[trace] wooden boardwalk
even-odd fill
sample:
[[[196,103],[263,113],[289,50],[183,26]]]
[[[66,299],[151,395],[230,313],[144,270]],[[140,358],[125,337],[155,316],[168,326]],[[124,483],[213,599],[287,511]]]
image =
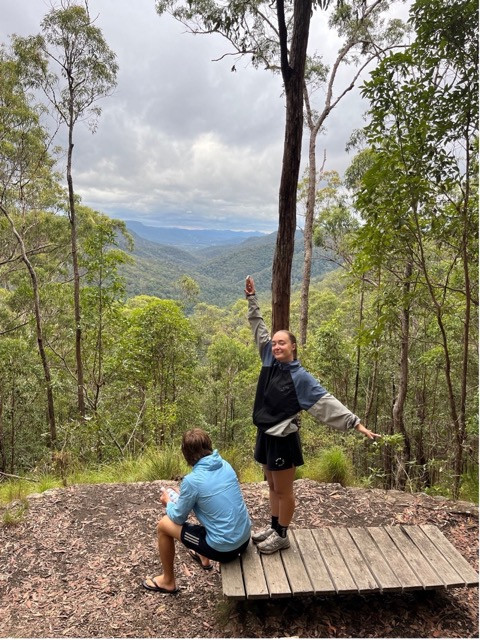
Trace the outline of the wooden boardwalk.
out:
[[[260,554],[252,542],[242,557],[230,563],[221,565],[223,593],[226,597],[234,599],[256,599],[316,595],[388,592],[472,586],[478,586],[479,578],[477,573],[440,531],[436,526],[430,525],[346,528],[334,527],[290,530],[289,534],[291,545],[289,549],[270,555]]]

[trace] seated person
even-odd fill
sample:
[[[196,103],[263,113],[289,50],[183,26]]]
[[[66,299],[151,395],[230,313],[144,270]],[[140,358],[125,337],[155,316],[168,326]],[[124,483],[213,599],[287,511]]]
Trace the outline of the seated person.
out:
[[[174,573],[175,539],[181,541],[189,550],[190,555],[207,571],[213,568],[209,560],[225,563],[233,560],[247,548],[250,539],[251,523],[235,472],[229,463],[222,459],[217,450],[213,450],[210,436],[201,429],[193,429],[184,433],[182,440],[182,452],[188,464],[194,468],[183,479],[178,500],[173,503],[165,489],[159,499],[166,507],[166,514],[157,525],[158,548],[163,570],[161,575],[144,580],[142,586],[148,590],[166,593],[178,593]],[[186,521],[191,510],[202,524],[196,525]]]

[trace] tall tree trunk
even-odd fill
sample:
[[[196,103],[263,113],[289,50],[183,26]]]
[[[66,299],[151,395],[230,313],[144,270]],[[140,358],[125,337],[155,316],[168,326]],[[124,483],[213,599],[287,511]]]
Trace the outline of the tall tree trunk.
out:
[[[410,342],[410,304],[409,300],[411,284],[411,280],[413,269],[412,263],[409,259],[405,266],[403,289],[403,306],[400,317],[401,331],[400,372],[397,394],[394,401],[392,414],[393,418],[393,427],[394,433],[399,433],[403,435],[404,439],[404,446],[403,451],[398,461],[396,473],[396,489],[404,489],[406,482],[406,469],[405,464],[410,458],[411,450],[409,437],[405,427],[404,418],[404,409],[407,395],[409,378],[409,366],[408,366]]]
[[[74,309],[75,331],[75,348],[77,383],[77,406],[79,414],[83,419],[85,415],[84,372],[83,368],[82,345],[81,309],[80,298],[80,278],[78,262],[78,245],[77,222],[72,172],[73,140],[73,115],[71,115],[69,126],[69,136],[67,166],[67,178],[69,202],[69,217],[71,232],[71,239],[72,261],[74,289]],[[73,111],[73,97],[72,102],[71,111]]]
[[[462,378],[460,385],[461,390],[460,401],[460,411],[457,406],[457,398],[454,390],[451,355],[450,347],[446,327],[444,322],[442,305],[438,298],[428,269],[423,242],[423,235],[416,215],[417,238],[421,266],[430,296],[434,306],[434,311],[441,337],[441,342],[444,354],[444,369],[451,420],[451,426],[454,436],[455,443],[454,462],[454,483],[452,489],[453,498],[458,498],[460,487],[462,468],[463,470],[464,445],[466,429],[465,420],[465,401],[466,397],[468,344],[469,338],[468,334],[470,321],[470,310],[471,292],[466,290],[466,312],[464,324],[463,343]],[[468,277],[468,266],[464,263],[464,274]],[[466,247],[465,229],[462,241]],[[463,254],[461,260],[465,260]]]
[[[10,438],[10,473],[14,473],[15,467],[16,440],[15,420],[16,415],[16,408],[15,395],[16,387],[15,382],[12,385],[11,393],[10,406],[10,425],[11,429]]]
[[[4,405],[3,396],[0,390],[0,470],[6,472],[7,466],[6,449],[5,444],[3,422],[3,409]]]
[[[359,388],[360,378],[361,354],[361,346],[360,341],[357,343],[356,354],[355,376],[354,395],[352,409],[353,413],[356,413],[357,408]],[[361,286],[360,304],[359,313],[359,331],[361,332],[363,324],[364,296],[365,282],[362,277]]]
[[[16,228],[14,222],[2,205],[0,205],[0,209],[8,221],[20,247],[22,259],[28,270],[32,285],[34,301],[34,310],[36,325],[36,334],[38,349],[42,364],[46,389],[47,405],[47,412],[49,428],[49,446],[52,450],[56,448],[57,436],[54,405],[53,390],[50,368],[44,344],[40,299],[38,283],[36,272],[27,255],[25,244],[22,237]]]
[[[318,131],[313,124],[312,114],[307,91],[304,87],[304,99],[306,107],[307,119],[310,133],[309,136],[309,155],[308,186],[304,230],[304,257],[303,272],[301,292],[301,300],[299,330],[299,340],[302,347],[306,345],[308,326],[309,302],[309,291],[311,279],[311,273],[313,249],[313,231],[317,181],[316,156],[316,138]],[[319,171],[319,177],[323,172],[326,160],[325,152],[322,166]]]
[[[303,129],[303,89],[305,65],[313,0],[294,0],[293,30],[289,57],[288,52],[287,29],[285,21],[284,0],[276,0],[280,39],[282,75],[286,97],[286,116],[284,146],[279,195],[279,223],[272,272],[272,330],[289,329],[289,321],[291,285],[291,273],[293,257],[296,225],[296,204]]]
[[[340,50],[330,72],[327,84],[323,110],[316,117],[311,107],[307,84],[304,82],[303,91],[306,116],[309,132],[309,179],[305,222],[304,243],[304,263],[302,285],[300,317],[300,345],[305,346],[307,338],[309,303],[309,290],[311,278],[311,263],[312,255],[314,211],[317,179],[316,174],[316,142],[318,134],[333,109],[355,86],[356,82],[364,68],[372,61],[376,54],[369,54],[361,67],[357,69],[350,82],[335,99],[333,93],[334,87],[341,64],[363,36],[361,32],[348,40]],[[369,8],[363,8],[364,12],[360,18],[359,24],[369,19],[370,14],[379,4],[381,0],[376,0]],[[326,159],[325,153],[320,174],[324,170]]]
[[[99,293],[98,324],[96,346],[96,351],[92,375],[95,387],[95,392],[91,403],[92,410],[97,413],[101,389],[104,383],[103,378],[103,312],[103,264],[100,268],[98,289]]]
[[[461,213],[463,222],[461,252],[465,289],[465,313],[463,333],[462,355],[460,397],[456,443],[454,486],[453,493],[454,497],[458,498],[460,491],[464,459],[464,447],[466,439],[466,407],[468,376],[468,365],[472,299],[468,248],[469,244],[469,217],[470,183],[469,174],[471,161],[470,156],[470,142],[467,135],[466,143],[467,165],[465,192]]]

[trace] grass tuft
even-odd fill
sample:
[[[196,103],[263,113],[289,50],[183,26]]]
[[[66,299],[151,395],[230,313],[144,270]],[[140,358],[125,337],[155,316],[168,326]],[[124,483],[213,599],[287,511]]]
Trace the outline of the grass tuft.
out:
[[[20,504],[17,503],[8,508],[2,516],[2,522],[3,526],[8,527],[12,527],[17,525],[22,522],[25,515],[28,509],[28,502],[24,497],[20,502]]]
[[[331,483],[338,483],[343,486],[347,486],[353,484],[353,469],[342,448],[338,446],[334,446],[322,452],[320,456],[307,463],[302,473],[302,477],[307,477],[318,482]]]

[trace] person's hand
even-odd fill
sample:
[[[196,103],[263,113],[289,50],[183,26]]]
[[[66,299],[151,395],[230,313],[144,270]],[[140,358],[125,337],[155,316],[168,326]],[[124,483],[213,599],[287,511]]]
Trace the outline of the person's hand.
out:
[[[373,432],[360,423],[358,423],[355,428],[361,433],[371,440],[373,440],[377,437],[381,437],[381,434],[378,434]]]
[[[253,278],[251,276],[247,276],[245,282],[245,293],[246,295],[250,295],[255,294],[255,286]]]
[[[163,505],[164,507],[170,500],[170,498],[165,488],[163,490],[160,496],[160,501]]]

